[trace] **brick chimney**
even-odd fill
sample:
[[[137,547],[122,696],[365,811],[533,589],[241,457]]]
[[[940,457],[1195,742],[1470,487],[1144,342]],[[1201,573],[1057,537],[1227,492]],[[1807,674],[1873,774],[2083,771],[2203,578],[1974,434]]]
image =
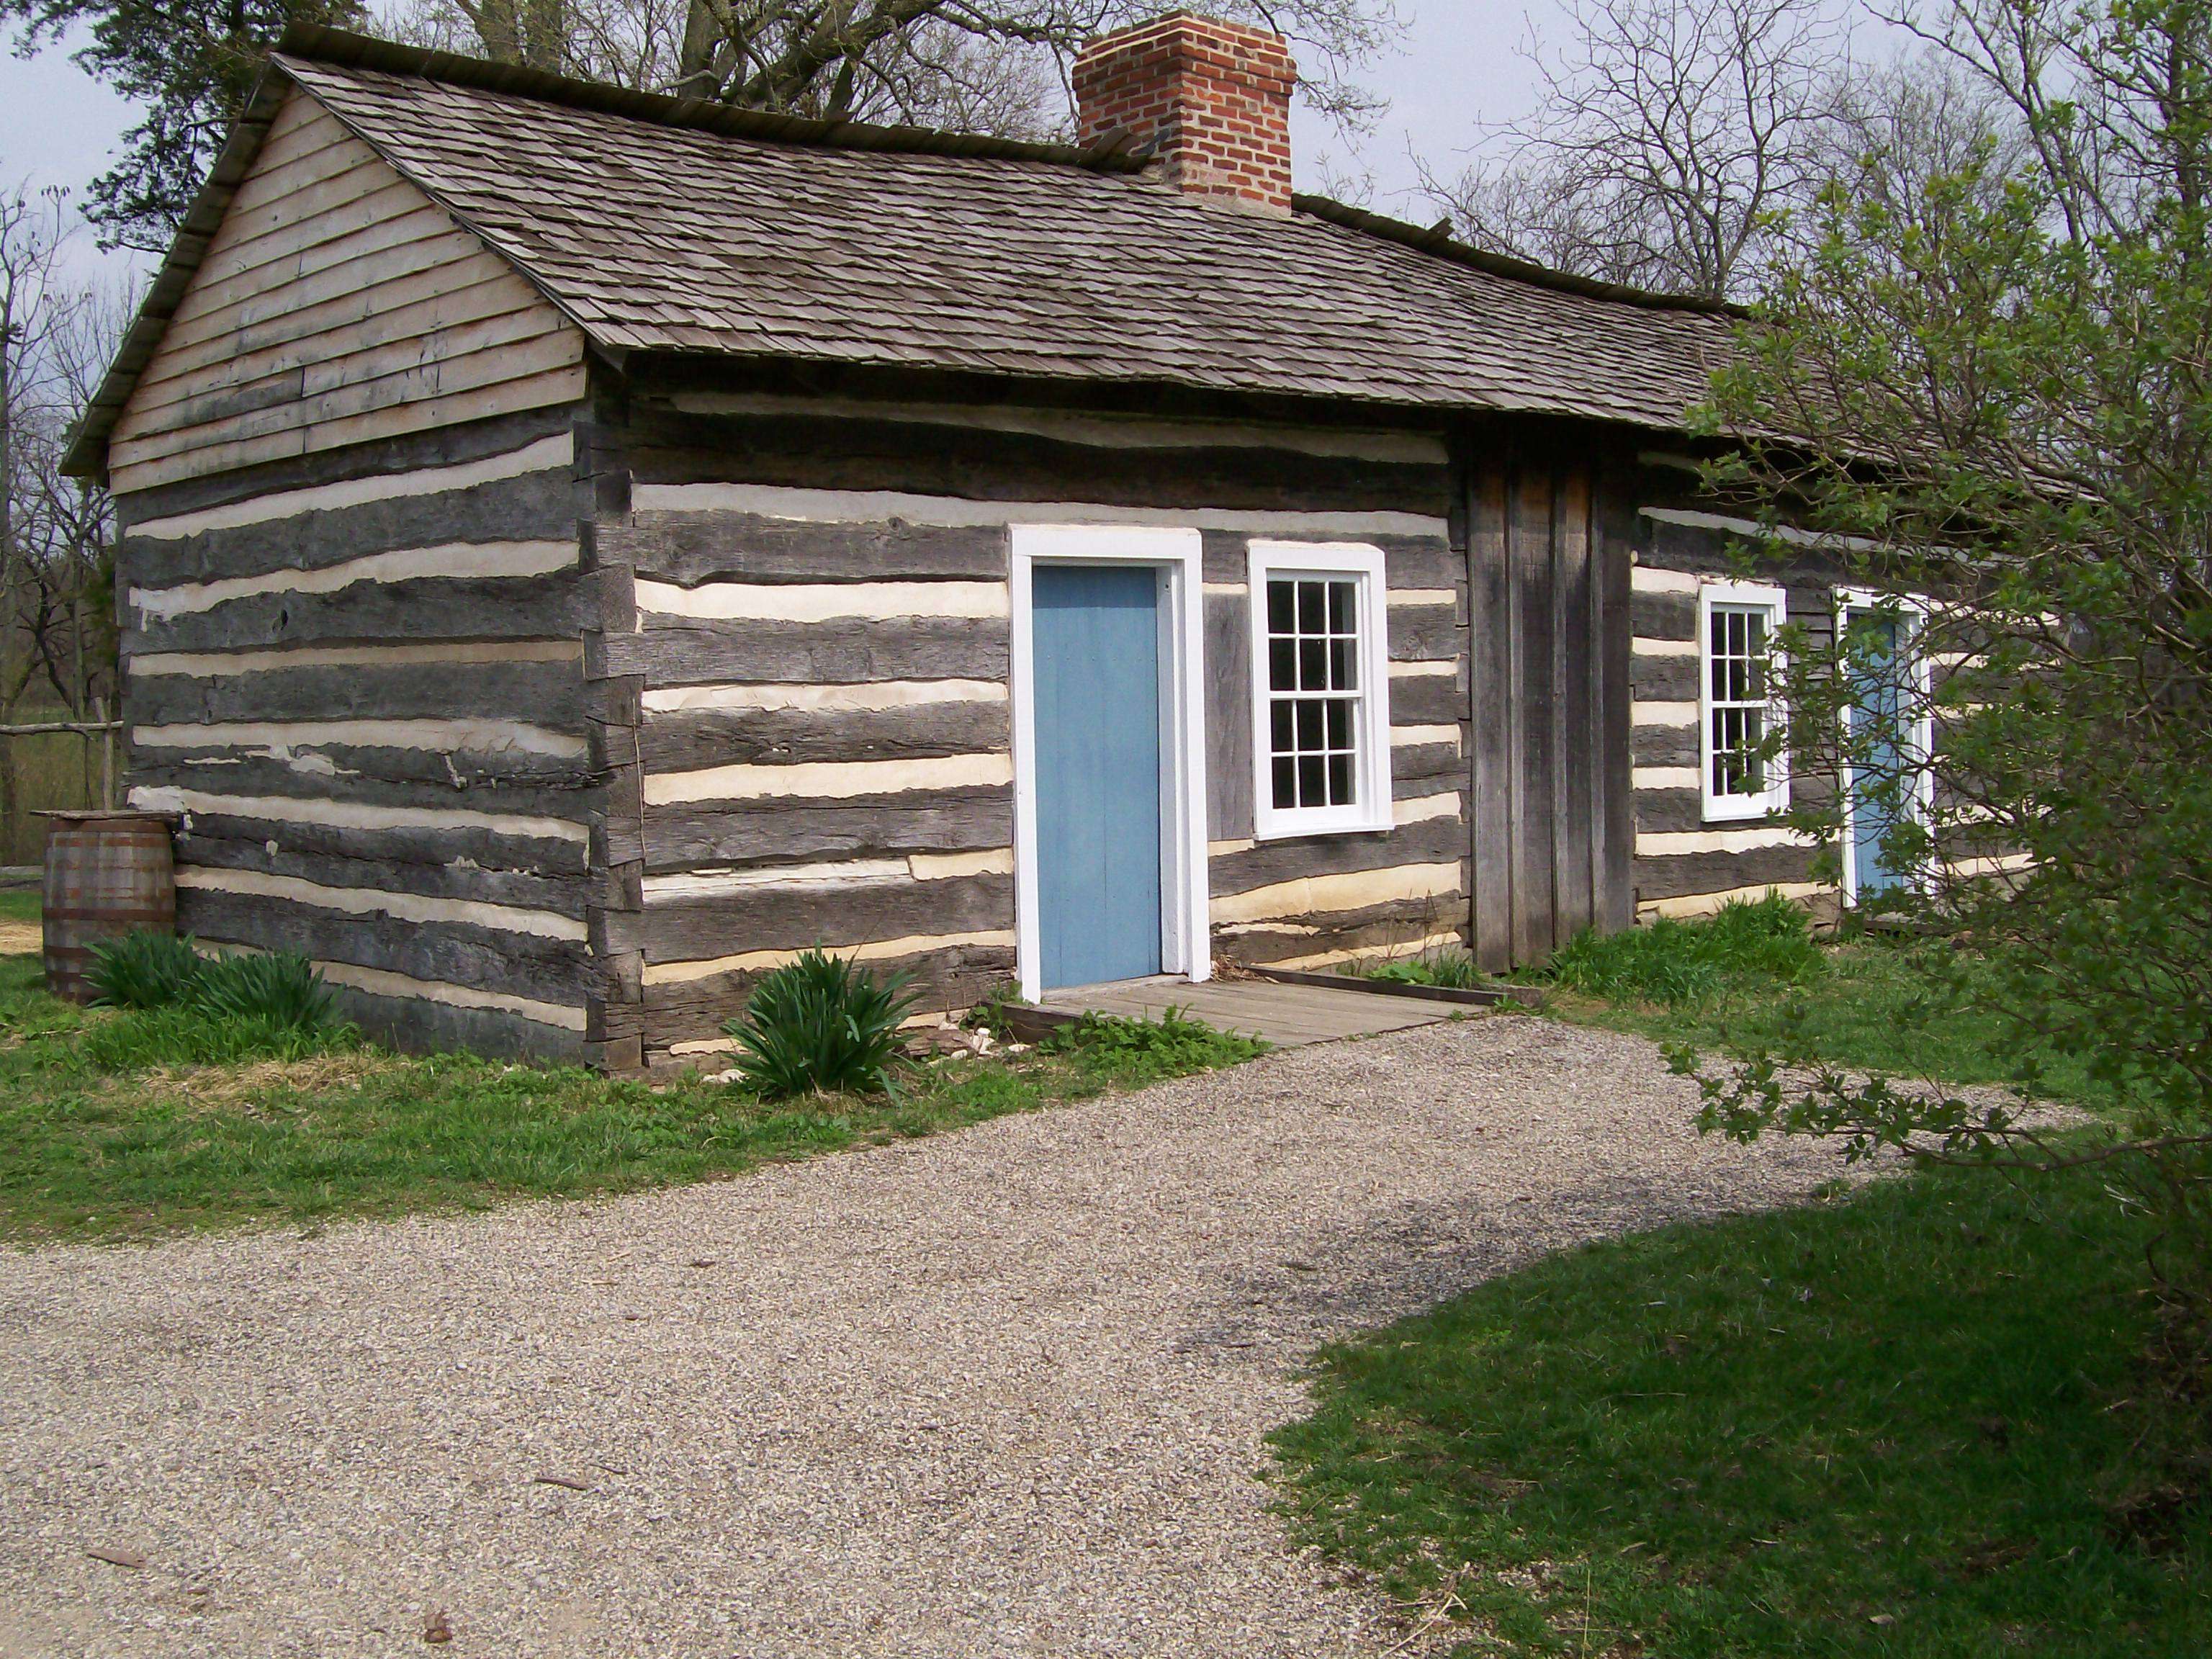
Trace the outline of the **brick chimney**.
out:
[[[1262,29],[1180,12],[1098,38],[1087,46],[1073,64],[1073,77],[1081,142],[1092,145],[1124,132],[1137,144],[1154,143],[1168,178],[1189,192],[1287,214],[1291,205],[1289,109],[1297,71],[1283,38]]]

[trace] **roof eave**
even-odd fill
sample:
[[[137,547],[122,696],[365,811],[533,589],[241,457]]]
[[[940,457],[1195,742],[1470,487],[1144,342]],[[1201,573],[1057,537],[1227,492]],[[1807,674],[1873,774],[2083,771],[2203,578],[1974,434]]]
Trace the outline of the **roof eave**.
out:
[[[892,359],[808,358],[785,352],[653,346],[629,349],[612,365],[625,374],[648,373],[659,366],[702,367],[740,373],[764,368],[924,378],[960,386],[967,395],[983,396],[992,388],[1021,388],[1054,397],[1078,394],[1124,401],[1151,412],[1160,397],[1188,398],[1192,407],[1211,406],[1208,412],[1311,424],[1327,412],[1340,416],[1352,412],[1388,424],[1442,430],[1499,418],[1542,420],[1621,432],[1678,437],[1690,435],[1686,417],[1670,418],[1586,408],[1567,408],[1509,397],[1432,398],[1351,389],[1299,392],[1139,375],[1105,377],[1030,368],[994,370]]]
[[[61,465],[64,475],[106,483],[108,441],[143,371],[153,357],[228,210],[233,197],[258,155],[270,125],[289,89],[289,80],[272,64],[264,73],[237,119],[206,180],[187,211],[107,370],[73,428]]]

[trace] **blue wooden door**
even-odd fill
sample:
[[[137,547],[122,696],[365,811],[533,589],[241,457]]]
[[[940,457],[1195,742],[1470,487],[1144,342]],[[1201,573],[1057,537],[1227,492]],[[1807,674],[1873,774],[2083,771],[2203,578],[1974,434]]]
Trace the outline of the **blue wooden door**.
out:
[[[1040,565],[1033,570],[1031,593],[1038,871],[1042,984],[1049,988],[1092,984],[1158,974],[1162,962],[1160,714],[1158,578],[1149,567]]]
[[[1900,624],[1898,617],[1856,611],[1849,617],[1851,686],[1852,775],[1848,804],[1856,898],[1864,903],[1899,888],[1905,879],[1890,844],[1891,833],[1911,807],[1913,786],[1905,745],[1908,714],[1903,678],[1907,667],[1900,646]]]

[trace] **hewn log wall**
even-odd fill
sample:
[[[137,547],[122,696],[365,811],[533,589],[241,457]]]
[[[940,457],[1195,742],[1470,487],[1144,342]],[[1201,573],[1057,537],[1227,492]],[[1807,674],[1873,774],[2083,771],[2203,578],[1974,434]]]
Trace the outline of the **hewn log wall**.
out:
[[[118,495],[523,410],[572,404],[584,394],[583,337],[523,277],[306,94],[295,91],[276,112],[259,152],[112,435],[109,477]]]
[[[592,947],[604,901],[602,756],[594,734],[597,691],[582,677],[583,634],[598,623],[599,592],[583,569],[578,526],[589,502],[580,492],[570,412],[544,410],[120,496],[119,582],[131,802],[179,816],[179,926],[210,943],[301,951],[321,966],[364,1024],[407,1041],[570,1058],[590,1057],[598,994]]]
[[[1383,550],[1386,578],[1395,830],[1389,833],[1253,839],[1255,789],[1248,554],[1249,534],[1209,530],[1205,539],[1212,933],[1216,957],[1250,965],[1295,968],[1464,945],[1468,916],[1465,734],[1467,606],[1466,568],[1450,544],[1448,520],[1376,523],[1355,538]],[[1295,530],[1270,539],[1298,539]]]
[[[1698,640],[1699,590],[1706,581],[1746,579],[1742,539],[1726,530],[1723,519],[1691,501],[1678,481],[1646,472],[1639,481],[1643,500],[1634,526],[1637,562],[1632,572],[1632,727],[1636,830],[1633,878],[1638,916],[1705,915],[1732,898],[1756,898],[1771,890],[1800,899],[1832,890],[1814,878],[1816,849],[1778,823],[1705,822],[1700,787],[1700,665]],[[1832,635],[1835,572],[1811,558],[1781,574],[1790,621],[1822,639]],[[1832,779],[1793,775],[1792,799],[1810,799],[1833,790]],[[1756,580],[1778,580],[1761,567]]]
[[[762,973],[818,943],[917,976],[926,1007],[964,1008],[1013,973],[1015,927],[1007,576],[1014,522],[1195,526],[1205,532],[1210,823],[1216,952],[1248,960],[1302,961],[1458,936],[1465,915],[1465,835],[1459,811],[1463,587],[1445,532],[1449,476],[1440,443],[1408,434],[1130,419],[1036,408],[802,397],[696,384],[641,387],[606,443],[623,454],[631,490],[597,531],[598,559],[631,584],[635,628],[595,641],[590,672],[631,691],[638,712],[639,1001],[647,1058],[684,1061],[727,1048],[721,1029]],[[1403,827],[1389,835],[1255,843],[1244,595],[1246,543],[1255,538],[1376,541],[1389,560],[1395,764]]]

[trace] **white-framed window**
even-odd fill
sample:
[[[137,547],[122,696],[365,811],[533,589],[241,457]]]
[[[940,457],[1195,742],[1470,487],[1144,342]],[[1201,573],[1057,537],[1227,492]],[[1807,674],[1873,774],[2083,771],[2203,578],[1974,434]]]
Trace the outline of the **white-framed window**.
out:
[[[1385,580],[1382,550],[1366,544],[1309,544],[1254,541],[1249,553],[1255,775],[1255,834],[1257,838],[1387,830],[1392,826]]]
[[[1757,818],[1787,807],[1789,794],[1785,756],[1763,749],[1780,717],[1772,683],[1779,661],[1776,640],[1786,620],[1786,594],[1778,585],[1708,581],[1699,589],[1700,769],[1703,816],[1708,822]]]

